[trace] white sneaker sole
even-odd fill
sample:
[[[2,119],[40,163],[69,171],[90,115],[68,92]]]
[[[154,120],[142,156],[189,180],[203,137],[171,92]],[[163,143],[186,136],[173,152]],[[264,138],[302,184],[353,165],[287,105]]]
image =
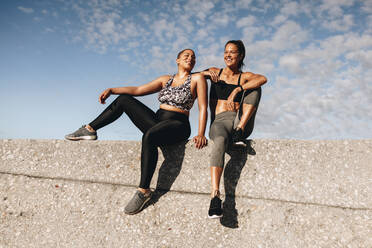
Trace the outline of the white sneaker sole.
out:
[[[97,136],[86,136],[74,137],[66,136],[64,137],[68,140],[78,141],[79,140],[96,140],[97,138]]]
[[[243,141],[240,141],[233,143],[233,145],[240,146],[247,146]]]
[[[217,219],[222,217],[222,215],[215,215],[209,216],[208,214],[208,218],[211,219]]]

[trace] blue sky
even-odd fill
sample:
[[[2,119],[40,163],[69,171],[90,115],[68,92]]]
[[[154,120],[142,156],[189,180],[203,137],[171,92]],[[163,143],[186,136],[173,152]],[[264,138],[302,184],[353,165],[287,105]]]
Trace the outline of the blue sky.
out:
[[[212,66],[223,67],[223,46],[229,39],[240,39],[244,41],[247,53],[244,70],[265,75],[270,80],[263,88],[263,95],[256,120],[256,126],[251,138],[288,139],[372,139],[372,1],[338,0],[299,1],[283,0],[251,0],[225,1],[221,0],[187,1],[122,1],[118,0],[100,1],[27,1],[5,0],[0,2],[0,138],[62,139],[64,135],[91,121],[107,106],[98,104],[98,93],[109,87],[136,85],[145,83],[163,74],[172,74],[176,72],[175,58],[178,51],[184,48],[192,48],[196,51],[197,61],[195,72]],[[139,140],[141,135],[124,114],[118,121],[100,130],[99,139]],[[140,98],[155,111],[158,107],[157,95],[152,95]],[[196,135],[198,110],[196,103],[191,112],[192,135]],[[108,104],[115,98],[110,97]]]

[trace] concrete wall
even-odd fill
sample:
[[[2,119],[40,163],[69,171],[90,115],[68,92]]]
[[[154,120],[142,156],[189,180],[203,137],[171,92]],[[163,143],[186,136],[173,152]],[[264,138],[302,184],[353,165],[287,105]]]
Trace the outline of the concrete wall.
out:
[[[193,147],[191,142],[161,149],[156,173],[152,181],[152,188],[157,190],[152,203],[140,213],[134,216],[124,215],[123,210],[139,182],[140,162],[140,142],[128,141],[105,141],[75,142],[59,140],[0,140],[0,247],[372,247],[372,140],[340,141],[255,140],[249,148],[232,148],[226,156],[226,165],[222,185],[224,204],[224,217],[220,220],[211,220],[207,218],[210,196],[209,158],[210,146],[199,151]]]

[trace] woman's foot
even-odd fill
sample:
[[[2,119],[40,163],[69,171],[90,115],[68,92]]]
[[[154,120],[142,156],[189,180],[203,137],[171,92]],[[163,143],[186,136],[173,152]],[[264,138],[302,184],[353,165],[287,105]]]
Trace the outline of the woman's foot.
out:
[[[208,213],[208,217],[212,219],[217,218],[221,218],[222,216],[221,199],[217,196],[216,196],[212,198],[210,202],[210,205]]]
[[[223,210],[222,212],[221,203],[220,194],[219,190],[214,190],[214,192],[212,194],[212,198],[211,200],[209,209],[208,213],[208,217],[213,219],[214,218],[221,218],[222,216]]]
[[[232,133],[232,141],[233,145],[235,145],[246,146],[243,130],[239,128],[238,129],[234,129]]]
[[[137,190],[134,195],[125,208],[124,212],[127,214],[132,215],[137,213],[141,211],[146,203],[151,199],[152,193],[151,191],[147,191],[146,193],[143,193],[139,190]]]
[[[83,126],[76,131],[72,133],[65,136],[66,139],[75,141],[80,140],[96,140],[97,138],[97,132],[95,131],[89,131],[84,124]]]

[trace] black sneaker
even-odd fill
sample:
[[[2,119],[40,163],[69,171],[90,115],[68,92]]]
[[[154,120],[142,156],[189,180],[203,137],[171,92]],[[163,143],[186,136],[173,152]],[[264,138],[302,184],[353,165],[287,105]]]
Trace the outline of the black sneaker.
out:
[[[243,136],[243,130],[239,128],[240,129],[234,129],[232,132],[232,143],[233,145],[246,146],[245,139]]]
[[[222,202],[220,198],[217,196],[215,196],[215,197],[211,199],[210,205],[208,213],[208,217],[212,219],[217,218],[221,218],[223,211],[222,213],[221,202]]]
[[[84,125],[76,131],[72,133],[65,136],[66,139],[71,140],[77,141],[78,140],[96,140],[97,138],[97,133],[96,131],[92,132],[88,131],[85,127],[85,125]]]

